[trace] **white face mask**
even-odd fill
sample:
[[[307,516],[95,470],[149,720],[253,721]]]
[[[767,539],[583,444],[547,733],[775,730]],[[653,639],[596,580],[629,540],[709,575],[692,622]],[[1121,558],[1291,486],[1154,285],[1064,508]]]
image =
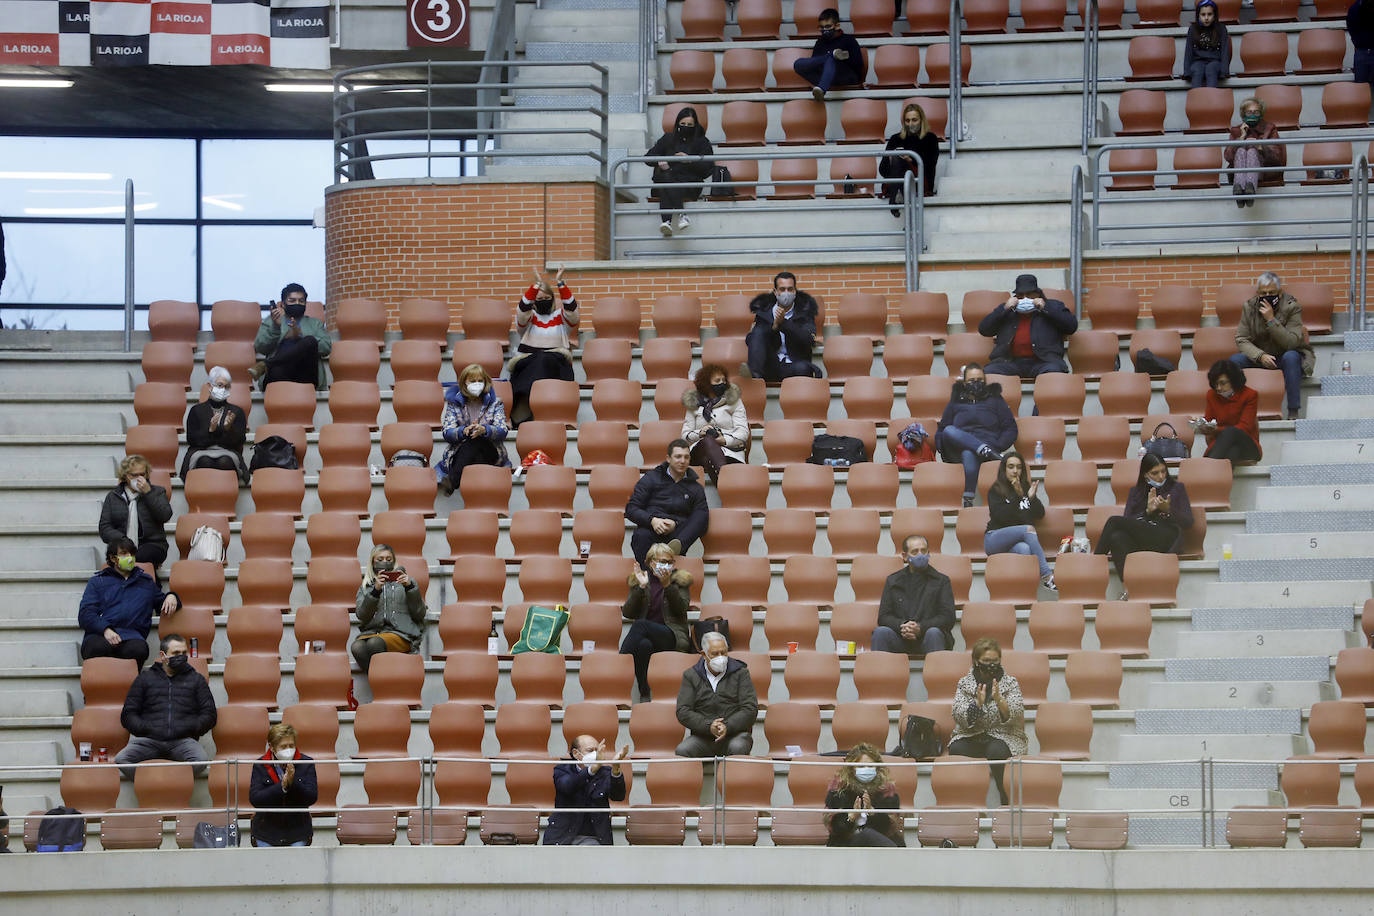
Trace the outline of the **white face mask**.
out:
[[[468,395],[475,397],[479,396],[485,391],[485,384],[479,381],[480,382],[470,382],[465,385],[465,388]]]
[[[589,764],[595,762],[597,757],[597,753],[595,749],[585,752],[580,759],[582,763]]]
[[[274,754],[278,760],[288,761],[294,758],[296,750],[294,747],[275,748]]]
[[[217,402],[222,402],[226,400],[230,391],[227,386],[212,386],[210,390],[210,398]]]
[[[653,570],[656,575],[662,576],[670,574],[675,567],[671,564],[661,563],[653,564]]]
[[[1034,300],[1027,298],[1022,298],[1017,301],[1015,308],[1018,313],[1028,313],[1035,310],[1035,304]]]
[[[726,668],[728,657],[723,655],[713,657],[708,660],[707,665],[712,673],[718,675],[723,674]]]
[[[796,294],[795,290],[780,290],[775,292],[775,300],[778,305],[784,308],[788,308],[794,303]]]
[[[872,782],[876,777],[876,766],[855,766],[854,773],[856,780],[866,783]]]

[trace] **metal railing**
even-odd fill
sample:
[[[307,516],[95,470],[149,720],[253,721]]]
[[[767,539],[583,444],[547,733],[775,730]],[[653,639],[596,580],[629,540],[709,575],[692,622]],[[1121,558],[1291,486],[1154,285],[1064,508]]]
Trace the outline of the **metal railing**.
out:
[[[1081,149],[1083,155],[1088,155],[1089,140],[1096,135],[1096,119],[1099,69],[1099,11],[1098,0],[1079,0],[1084,32],[1083,47],[1083,67]]]
[[[1353,321],[1363,322],[1366,305],[1365,277],[1368,252],[1368,162],[1360,153],[1349,166],[1323,166],[1345,170],[1351,181],[1348,189],[1336,183],[1306,188],[1295,186],[1265,187],[1262,196],[1265,201],[1349,201],[1349,214],[1290,217],[1256,217],[1247,215],[1242,222],[1219,218],[1211,211],[1194,207],[1194,217],[1160,221],[1144,222],[1134,216],[1118,224],[1103,224],[1104,211],[1132,205],[1172,206],[1201,202],[1223,207],[1232,199],[1204,188],[1109,189],[1108,182],[1115,178],[1203,175],[1232,175],[1246,169],[1222,165],[1205,168],[1162,168],[1107,171],[1105,158],[1117,150],[1175,150],[1189,148],[1240,148],[1278,145],[1293,149],[1311,143],[1346,142],[1365,145],[1374,139],[1374,132],[1331,132],[1318,136],[1249,140],[1160,138],[1102,143],[1089,158],[1089,178],[1076,167],[1071,179],[1070,284],[1082,302],[1082,227],[1085,181],[1091,181],[1090,236],[1088,247],[1095,250],[1112,247],[1347,240],[1350,246],[1350,306]],[[1272,234],[1218,234],[1217,230],[1240,226],[1251,229],[1271,227],[1280,230]],[[1283,167],[1260,167],[1259,172],[1315,171],[1319,166],[1289,164]]]
[[[950,0],[949,51],[950,70],[948,123],[945,131],[950,145],[950,159],[957,158],[958,143],[965,138],[964,129],[965,125],[962,108],[962,0]]]
[[[402,79],[377,85],[376,79],[415,70],[416,63],[381,64],[341,71],[334,76],[333,117],[336,182],[343,182],[378,161],[424,160],[427,177],[432,177],[434,160],[474,157],[473,150],[435,150],[435,141],[479,139],[479,155],[486,158],[573,157],[593,161],[604,179],[609,156],[609,69],[594,61],[522,61],[497,65],[490,61],[427,61],[422,80]],[[501,105],[498,98],[506,92],[590,92],[594,104],[578,104],[577,95],[569,95],[570,105]],[[511,147],[503,142],[514,137],[545,138],[583,136],[591,142],[560,147],[545,145]],[[385,140],[425,141],[423,150],[368,155],[366,143]],[[498,111],[532,115],[550,115],[553,122],[529,127],[501,127]],[[518,80],[518,76],[555,68],[560,73],[590,71],[587,81],[544,81]],[[474,93],[472,104],[436,104],[435,93]],[[596,126],[571,124],[568,115],[593,115]],[[511,71],[508,79],[486,79],[501,68]],[[453,75],[476,72],[476,81],[458,81]],[[397,127],[397,123],[422,122],[423,127]],[[376,107],[361,107],[372,101],[380,102]]]
[[[124,245],[124,328],[123,343],[125,352],[132,352],[132,338],[134,326],[135,298],[135,225],[134,184],[132,179],[126,179],[125,186]]]
[[[1031,845],[1026,814],[1035,813],[1042,843],[1048,813],[1050,837],[1077,814],[1123,814],[1126,825],[1163,821],[1184,823],[1196,817],[1199,828],[1196,841],[1156,845],[1208,849],[1222,845],[1229,808],[1216,804],[1218,786],[1235,792],[1237,776],[1263,784],[1268,776],[1255,768],[1273,769],[1273,783],[1238,787],[1254,792],[1282,793],[1281,770],[1308,766],[1350,773],[1374,759],[1263,759],[1202,757],[1143,761],[1078,761],[1015,757],[1005,761],[1004,785],[1010,789],[1007,804],[990,805],[985,801],[990,788],[967,787],[969,796],[955,804],[937,798],[934,806],[917,807],[915,795],[922,772],[930,779],[938,768],[986,767],[995,762],[979,759],[883,760],[899,795],[899,806],[875,811],[914,819],[918,836],[923,815],[931,812],[972,814],[979,834],[988,827],[1011,849]],[[419,779],[413,802],[408,795],[397,804],[368,802],[364,807],[409,816],[406,829],[412,846],[432,844],[433,811],[461,813],[524,809],[539,816],[553,812],[552,767],[571,760],[542,757],[503,759],[443,754],[376,758],[388,762],[413,762]],[[646,810],[679,812],[687,815],[711,813],[712,843],[726,842],[727,813],[814,812],[822,831],[826,815],[846,810],[805,803],[774,805],[771,786],[767,798],[759,798],[755,780],[747,796],[732,793],[732,768],[769,766],[774,781],[793,767],[825,768],[832,776],[848,765],[839,758],[812,756],[775,759],[759,756],[703,758],[700,800],[694,804],[653,804]],[[92,821],[160,815],[166,817],[193,816],[211,824],[238,825],[254,811],[238,792],[247,768],[275,765],[271,760],[234,758],[192,762],[152,760],[136,764],[2,765],[0,773],[8,785],[17,785],[16,777],[45,778],[68,769],[129,769],[188,767],[225,771],[215,780],[224,790],[224,804],[206,807],[113,809],[52,816],[42,812],[11,812],[11,821],[49,817]],[[1160,791],[1162,804],[1156,807],[1083,808],[1059,802],[1063,775],[1131,764],[1175,771],[1178,781]],[[439,799],[441,762],[485,763],[491,776],[516,764],[548,766],[551,778],[544,800],[522,797],[507,804],[478,803],[444,804]],[[558,807],[561,812],[610,814],[613,818],[632,817],[641,806],[631,803],[625,807]],[[368,760],[314,757],[309,764],[337,766],[341,773],[362,773]],[[1333,811],[1318,804],[1290,805],[1237,805],[1251,812],[1257,807],[1285,812],[1285,821],[1310,809]],[[627,774],[642,774],[665,758],[626,758],[620,765]],[[335,804],[299,809],[317,818],[330,818],[357,806]],[[1374,817],[1374,809],[1366,805],[1337,808],[1362,817]],[[1034,770],[1053,768],[1060,779],[1031,780]]]
[[[898,179],[832,178],[777,180],[771,178],[711,183],[628,181],[628,166],[662,161],[662,157],[619,156],[609,168],[610,199],[609,228],[612,260],[640,256],[691,256],[741,253],[739,248],[704,249],[692,246],[674,250],[656,234],[627,235],[622,228],[625,217],[645,217],[659,212],[664,215],[714,213],[727,213],[737,218],[747,214],[783,214],[791,216],[861,212],[879,214],[894,206],[882,198],[860,196],[828,201],[800,198],[755,205],[740,210],[737,199],[712,197],[710,189],[719,185],[748,190],[767,185],[779,188],[832,184],[839,193],[845,184],[885,187],[901,184],[903,197],[900,209],[900,230],[878,229],[843,233],[765,230],[710,233],[710,238],[724,242],[754,239],[767,244],[758,249],[761,254],[875,252],[902,252],[909,290],[918,289],[920,252],[925,249],[924,228],[923,162],[911,151],[859,146],[820,151],[804,151],[773,148],[755,151],[722,150],[708,161],[773,161],[789,159],[829,159],[863,157],[907,159],[915,166]],[[702,189],[702,195],[689,209],[648,211],[640,204],[616,204],[623,191],[638,201],[642,192],[665,188]],[[661,244],[651,249],[627,252],[622,245],[656,239]],[[892,244],[844,247],[847,241],[893,239]],[[702,161],[707,157],[680,157],[685,162]]]
[[[639,0],[639,43],[637,92],[638,110],[644,113],[647,109],[647,99],[657,93],[657,48],[664,38],[659,18],[660,5],[661,0]]]
[[[1084,204],[1087,180],[1086,174],[1081,165],[1075,163],[1071,176],[1070,197],[1071,195],[1069,229],[1070,255],[1069,285],[1075,299],[1075,313],[1078,318],[1083,318],[1083,308],[1084,292],[1082,288],[1083,264],[1083,240]]]

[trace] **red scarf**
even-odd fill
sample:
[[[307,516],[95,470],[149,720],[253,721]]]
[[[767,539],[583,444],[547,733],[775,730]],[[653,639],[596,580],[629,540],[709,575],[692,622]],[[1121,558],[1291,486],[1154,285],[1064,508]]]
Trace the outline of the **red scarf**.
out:
[[[266,769],[270,780],[274,783],[280,784],[281,781],[280,764],[266,767]],[[275,754],[269,750],[258,760],[272,761],[276,762]],[[303,755],[297,747],[291,762],[300,761]]]

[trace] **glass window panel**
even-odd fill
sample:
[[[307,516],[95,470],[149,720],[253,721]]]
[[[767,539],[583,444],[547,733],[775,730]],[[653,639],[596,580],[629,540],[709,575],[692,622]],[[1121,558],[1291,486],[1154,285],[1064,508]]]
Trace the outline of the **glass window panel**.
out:
[[[316,208],[323,205],[323,189],[332,183],[333,145],[331,140],[213,140],[202,143],[203,169],[202,216],[207,219],[311,219]]]
[[[368,141],[366,154],[374,156],[405,154],[420,154],[410,158],[375,160],[371,163],[375,179],[415,178],[420,177],[452,178],[478,174],[477,157],[436,157],[428,171],[425,157],[426,143],[422,140]],[[429,148],[434,152],[453,153],[475,148],[475,140],[442,140],[434,142]]]
[[[120,225],[38,224],[8,223],[5,229],[8,274],[0,294],[0,303],[56,305],[95,303],[122,304],[124,297],[124,227]],[[135,300],[142,305],[157,299],[195,300],[195,230],[189,226],[139,226],[135,235]],[[71,328],[104,326],[68,321]],[[139,322],[146,329],[146,314],[140,312]]]
[[[263,302],[280,298],[280,289],[289,282],[298,282],[305,286],[312,300],[323,301],[325,296],[325,231],[307,226],[262,226],[254,227],[208,226],[203,229],[203,301],[208,304],[221,299],[236,299]]]
[[[16,216],[70,217],[75,218],[122,216],[124,212],[125,179],[134,180],[136,210],[141,217],[184,219],[195,218],[195,146],[192,140],[0,137],[0,212]]]

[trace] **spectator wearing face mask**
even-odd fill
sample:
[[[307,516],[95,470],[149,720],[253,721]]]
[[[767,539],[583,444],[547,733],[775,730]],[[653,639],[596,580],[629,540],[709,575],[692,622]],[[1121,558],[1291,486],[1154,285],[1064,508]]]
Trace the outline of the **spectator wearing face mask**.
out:
[[[325,360],[332,348],[332,340],[323,321],[305,314],[308,296],[304,287],[297,283],[290,283],[281,290],[282,304],[273,302],[268,317],[263,320],[255,339],[255,350],[265,358],[250,370],[250,375],[265,386],[275,381],[287,381],[309,383],[321,390],[328,388]]]
[[[797,59],[793,64],[795,72],[813,86],[812,93],[814,99],[823,100],[832,86],[848,86],[861,84],[867,72],[867,63],[862,49],[855,38],[844,33],[839,26],[839,14],[836,9],[826,8],[818,16],[818,37],[809,57]]]
[[[1233,464],[1257,462],[1262,456],[1257,419],[1258,393],[1246,385],[1244,371],[1231,360],[1218,360],[1208,371],[1209,390],[1207,394],[1205,416],[1198,429],[1208,441],[1205,457],[1228,460]]]
[[[529,406],[529,393],[535,381],[546,378],[573,382],[572,349],[576,342],[580,317],[577,301],[571,289],[563,280],[564,269],[561,265],[551,282],[547,272],[542,275],[538,268],[534,268],[534,281],[522,296],[517,309],[516,326],[520,339],[516,353],[507,361],[506,368],[511,382],[513,403],[510,412],[512,425],[517,426],[532,416]]]
[[[885,809],[900,808],[899,792],[883,763],[881,752],[871,744],[861,743],[849,751],[845,758],[847,765],[840,770],[828,786],[824,806],[837,811],[824,817],[829,833],[827,847],[904,847],[903,816],[897,813],[887,813]]]
[[[298,751],[296,731],[290,724],[278,723],[270,727],[268,734],[268,749],[253,766],[250,783],[250,800],[255,812],[252,819],[251,832],[254,846],[261,848],[313,845],[313,827],[309,809],[318,799],[317,777],[312,759]]]
[[[359,633],[350,650],[365,676],[368,672],[372,656],[386,652],[416,652],[421,641],[427,609],[418,585],[396,561],[394,550],[387,544],[377,544],[371,550],[368,563],[363,568],[363,580],[358,591],[355,610],[359,625]]]
[[[668,545],[659,543],[649,547],[646,556],[647,568],[638,569],[628,578],[629,594],[622,608],[622,617],[632,622],[620,646],[620,654],[633,654],[636,680],[641,701],[652,700],[648,676],[648,670],[652,654],[665,651],[692,652],[687,613],[690,601],[691,573],[675,568],[675,553]]]
[[[1266,271],[1259,276],[1255,295],[1244,304],[1235,335],[1238,352],[1229,359],[1242,368],[1280,369],[1284,375],[1287,419],[1297,419],[1301,412],[1301,387],[1303,379],[1312,375],[1315,367],[1315,356],[1308,333],[1303,325],[1301,307],[1294,297],[1282,289],[1280,278],[1273,272]]]
[[[118,538],[106,546],[106,566],[90,577],[79,605],[78,622],[84,633],[80,652],[82,660],[97,657],[132,658],[141,670],[151,654],[147,639],[155,613],[168,617],[181,608],[179,597],[169,591],[164,593],[153,578],[136,565],[135,544],[127,538]]]
[[[187,447],[180,469],[180,476],[184,479],[190,470],[196,468],[210,468],[236,471],[243,485],[249,482],[248,468],[242,455],[248,427],[247,415],[241,407],[228,401],[232,383],[230,373],[223,366],[215,366],[209,372],[209,399],[193,405],[188,411],[185,422]]]
[[[1095,553],[1109,555],[1119,577],[1123,577],[1127,556],[1135,551],[1178,552],[1182,542],[1184,529],[1192,526],[1193,520],[1191,505],[1184,484],[1170,476],[1165,459],[1148,452],[1141,460],[1137,484],[1129,491],[1122,515],[1109,518],[1103,528]],[[1129,597],[1123,587],[1121,601]]]
[[[1282,171],[1287,163],[1287,148],[1280,143],[1246,147],[1226,146],[1223,151],[1226,165],[1238,170],[1229,174],[1237,207],[1253,206],[1260,181],[1273,179],[1282,184]],[[1276,126],[1264,119],[1265,103],[1257,98],[1248,98],[1240,104],[1241,123],[1230,127],[1230,140],[1276,140],[1280,135]]]
[[[135,768],[127,765],[153,759],[203,763],[209,757],[197,739],[214,728],[217,720],[216,707],[208,684],[203,676],[191,666],[187,641],[181,635],[171,634],[161,639],[158,663],[143,669],[131,686],[121,713],[121,723],[132,736],[128,744],[115,758],[125,778],[134,779]],[[193,769],[197,776],[206,770],[203,764]]]
[[[661,220],[660,231],[663,236],[670,237],[674,230],[673,220],[675,215],[677,232],[690,228],[691,222],[683,208],[686,201],[699,199],[702,185],[713,170],[713,149],[702,128],[693,107],[683,107],[677,114],[673,131],[663,134],[646,152],[645,156],[661,156],[665,158],[647,163],[652,170],[652,181],[656,186],[678,183],[694,183],[694,187],[675,187],[661,186],[655,189],[659,200]],[[686,157],[707,157],[698,159]]]
[[[721,468],[728,464],[744,462],[750,433],[745,407],[738,386],[729,382],[725,367],[715,364],[705,364],[695,373],[693,386],[684,392],[682,399],[686,412],[682,428],[682,437],[691,447],[690,458],[693,463],[704,467],[713,484],[717,482]]]
[[[1069,373],[1069,368],[1064,358],[1065,338],[1077,331],[1078,321],[1061,300],[1046,298],[1034,274],[1022,274],[1016,278],[1014,290],[1006,301],[1000,304],[978,324],[978,334],[996,339],[985,370],[989,373],[1032,378],[1047,372]]]
[[[748,360],[740,368],[740,375],[775,382],[791,376],[821,377],[820,369],[811,360],[817,328],[818,304],[812,296],[798,289],[796,275],[783,270],[774,277],[772,291],[755,296],[749,306],[756,319],[746,338]]]
[[[503,403],[493,388],[491,378],[481,366],[475,363],[467,366],[460,372],[456,383],[444,383],[445,400],[441,416],[442,436],[449,446],[436,466],[440,491],[447,497],[460,487],[463,469],[470,464],[482,464],[510,468],[511,460],[504,443],[510,428]]]
[[[949,755],[999,760],[1024,756],[1028,749],[1024,723],[1024,705],[1019,682],[1002,668],[1000,644],[993,637],[983,637],[975,641],[971,651],[974,666],[958,682],[952,711],[955,727],[949,749]],[[995,763],[989,769],[1003,806],[1008,804],[1008,795],[1002,779],[1005,765]]]
[[[903,567],[886,578],[878,610],[877,625],[871,636],[872,651],[901,652],[913,657],[952,648],[955,619],[955,602],[949,577],[930,566],[930,552],[926,538],[920,535],[908,535],[903,542],[902,553]]]
[[[747,665],[738,659],[730,658],[728,640],[720,632],[708,632],[701,637],[701,659],[684,673],[677,701],[677,719],[690,732],[676,748],[677,756],[700,757],[747,755],[753,747],[752,730],[758,715],[757,697]]]
[[[963,366],[961,379],[953,383],[950,398],[937,427],[935,447],[944,461],[962,463],[965,475],[963,502],[965,508],[974,504],[980,465],[984,462],[998,460],[1002,451],[1010,447],[1016,440],[1018,429],[1015,417],[1002,395],[1000,383],[987,384],[984,368],[975,362]]]
[[[118,483],[105,497],[98,523],[100,538],[108,545],[125,538],[136,544],[135,561],[160,567],[169,552],[164,526],[173,515],[166,489],[149,483],[150,465],[144,455],[127,455],[118,465]]]
[[[544,845],[613,846],[610,812],[562,809],[609,809],[610,801],[622,801],[626,798],[627,788],[621,764],[630,754],[629,746],[623,746],[612,759],[607,760],[606,742],[585,734],[576,736],[569,748],[569,761],[554,766],[555,810],[551,815],[542,841]]]

